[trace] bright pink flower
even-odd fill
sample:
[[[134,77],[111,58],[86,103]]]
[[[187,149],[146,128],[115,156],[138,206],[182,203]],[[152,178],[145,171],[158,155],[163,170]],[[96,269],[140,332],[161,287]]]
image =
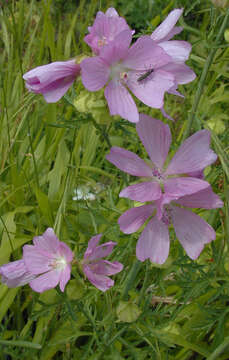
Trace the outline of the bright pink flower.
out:
[[[114,40],[117,35],[124,30],[128,30],[129,27],[124,18],[120,17],[117,12],[114,8],[109,8],[104,15],[104,13],[100,11],[97,14],[93,26],[88,28],[90,34],[85,36],[84,40],[91,48],[94,53],[98,55],[102,47],[107,44]]]
[[[73,258],[73,254],[69,247],[64,242],[60,242],[56,236],[52,228],[48,228],[41,236],[34,237],[33,241],[34,245],[25,245],[23,248],[23,260],[28,271],[32,274],[36,276],[29,284],[34,291],[39,292],[43,292],[49,289],[56,287],[58,283],[62,292],[64,291],[65,286],[70,279],[71,271],[71,262]]]
[[[194,213],[180,206],[186,206],[190,208],[199,208],[210,209],[222,207],[223,203],[213,191],[210,186],[196,193],[182,197],[178,199],[174,199],[166,194],[162,194],[161,198],[149,204],[127,210],[118,220],[121,229],[124,233],[129,234],[135,232],[144,224],[147,219],[153,215],[141,234],[136,247],[136,255],[139,260],[143,261],[149,258],[153,262],[163,264],[168,257],[170,244],[168,227],[173,224],[176,235],[178,239],[188,255],[192,259],[196,259],[200,254],[203,249],[204,245],[215,239],[215,231],[206,221]]]
[[[108,103],[109,108],[111,115],[118,115],[132,122],[139,122],[139,114],[135,103],[127,88],[138,98],[145,104],[154,108],[163,108],[164,93],[176,85],[175,78],[173,74],[163,70],[162,67],[168,64],[172,61],[171,57],[147,35],[140,38],[129,48],[132,38],[132,34],[131,30],[124,30],[116,36],[114,40],[101,49],[99,56],[85,59],[81,62],[82,76],[82,81],[85,87],[90,91],[96,91],[106,86],[104,94]],[[141,79],[149,69],[153,69],[147,76],[147,78]]]
[[[17,261],[16,261],[5,264],[0,267],[0,271],[1,279],[2,283],[6,284],[9,288],[12,288],[25,285],[31,281],[35,278],[35,275],[31,274],[27,269],[23,260],[22,259]]]
[[[56,102],[65,94],[76,78],[76,77],[80,75],[80,65],[76,64],[75,60],[68,60],[70,61],[59,62],[55,62],[45,65],[37,67],[24,74],[23,77],[26,82],[26,86],[29,91],[39,94],[43,94],[44,97],[47,103],[52,103]]]
[[[185,140],[168,164],[166,161],[171,141],[171,133],[168,126],[160,121],[140,113],[140,121],[136,124],[136,129],[141,140],[151,160],[151,164],[147,164],[134,153],[118,147],[113,147],[105,158],[121,170],[126,172],[134,176],[143,177],[145,181],[137,184],[131,185],[121,191],[119,197],[126,197],[132,200],[143,202],[156,200],[160,198],[163,191],[169,196],[176,198],[198,192],[208,187],[209,183],[200,178],[200,173],[204,168],[212,163],[216,160],[217,156],[210,148],[210,132],[207,130],[201,130]]]
[[[104,292],[114,285],[114,281],[107,276],[113,275],[119,272],[123,269],[123,265],[116,261],[112,262],[102,259],[112,252],[113,248],[116,244],[115,242],[108,242],[98,246],[96,245],[99,243],[102,233],[91,238],[88,244],[88,247],[84,255],[83,266],[83,270],[86,276],[91,283],[100,290]]]

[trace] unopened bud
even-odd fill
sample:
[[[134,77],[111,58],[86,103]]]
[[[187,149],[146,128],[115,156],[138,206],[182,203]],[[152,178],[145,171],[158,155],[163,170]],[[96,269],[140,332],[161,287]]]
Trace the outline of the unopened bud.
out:
[[[224,35],[225,41],[229,43],[229,28],[225,30]]]

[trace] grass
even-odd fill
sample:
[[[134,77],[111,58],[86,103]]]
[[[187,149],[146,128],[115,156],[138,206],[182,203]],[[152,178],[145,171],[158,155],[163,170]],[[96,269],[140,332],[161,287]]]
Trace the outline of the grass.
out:
[[[64,296],[54,289],[39,295],[27,287],[10,289],[0,284],[0,359],[72,359],[93,360],[106,359],[213,360],[228,360],[229,342],[229,312],[228,308],[229,280],[228,252],[229,226],[228,206],[229,202],[228,117],[228,45],[220,32],[227,15],[224,9],[214,8],[211,1],[194,1],[190,7],[190,1],[155,1],[154,7],[145,2],[142,11],[141,2],[109,1],[87,1],[69,2],[69,7],[62,6],[61,2],[13,0],[1,5],[0,16],[0,83],[0,152],[0,232],[1,236],[0,265],[20,258],[22,246],[49,226],[54,227],[59,238],[67,243],[75,253],[77,259],[81,259],[91,236],[97,233],[104,233],[104,239],[118,242],[112,257],[124,263],[125,269],[115,278],[115,286],[105,294],[96,289],[74,268],[71,281]],[[212,129],[212,147],[218,155],[218,161],[206,170],[206,178],[212,185],[214,190],[225,202],[224,209],[198,212],[216,229],[216,240],[207,245],[197,261],[191,261],[185,254],[174,235],[168,260],[162,267],[148,262],[140,263],[136,261],[135,246],[139,233],[124,235],[119,229],[117,218],[132,204],[129,200],[119,199],[118,194],[125,184],[134,179],[125,175],[105,160],[111,144],[125,147],[146,158],[144,150],[137,137],[134,126],[117,117],[113,118],[109,116],[102,93],[85,93],[80,80],[58,104],[46,104],[42,97],[30,93],[25,89],[22,74],[33,67],[57,60],[66,60],[82,53],[89,55],[89,48],[82,40],[98,9],[104,10],[110,6],[115,6],[121,15],[126,16],[132,28],[137,28],[137,36],[143,31],[149,34],[173,7],[185,7],[183,22],[184,31],[180,37],[191,42],[194,47],[188,64],[197,72],[197,79],[179,90],[187,96],[182,100],[171,95],[166,96],[166,109],[177,121],[169,123],[173,136],[173,153],[177,149],[183,138],[201,128]],[[82,186],[96,195],[96,200],[73,200],[74,190]],[[150,110],[139,103],[140,110],[164,121],[158,110]],[[229,27],[228,20],[224,27]]]

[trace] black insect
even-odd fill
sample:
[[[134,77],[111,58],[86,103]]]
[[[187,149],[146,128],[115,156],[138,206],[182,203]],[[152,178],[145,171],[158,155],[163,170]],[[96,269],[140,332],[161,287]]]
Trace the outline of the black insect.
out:
[[[139,82],[143,81],[144,80],[149,77],[149,75],[153,73],[154,71],[154,69],[149,69],[146,73],[142,74],[137,80]]]

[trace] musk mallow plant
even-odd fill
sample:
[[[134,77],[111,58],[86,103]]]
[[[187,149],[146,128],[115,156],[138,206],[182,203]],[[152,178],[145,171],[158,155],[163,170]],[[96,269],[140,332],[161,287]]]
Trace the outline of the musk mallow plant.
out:
[[[178,84],[186,84],[195,79],[195,74],[185,63],[189,56],[191,50],[191,46],[187,41],[171,40],[173,36],[182,31],[182,29],[174,26],[184,10],[175,8],[168,16],[160,26],[153,32],[151,36],[142,36],[130,47],[133,32],[129,29],[124,29],[120,26],[120,32],[116,32],[116,37],[112,36],[111,42],[107,28],[107,16],[100,16],[100,29],[106,29],[108,35],[105,37],[110,41],[105,41],[96,52],[97,56],[85,59],[81,62],[82,74],[82,81],[85,87],[90,91],[97,91],[105,86],[104,94],[106,98],[111,115],[118,115],[132,122],[138,122],[139,118],[137,107],[128,89],[139,99],[145,104],[151,107],[161,109],[164,115],[168,116],[164,111],[164,96],[165,92],[171,93],[177,95],[181,95],[177,90]],[[90,42],[99,46],[106,30],[100,31],[100,39],[97,35],[90,33]],[[120,17],[116,16],[112,17],[113,21],[119,21]],[[93,26],[97,27],[97,18]]]
[[[54,288],[59,284],[60,289],[63,293],[66,285],[70,279],[72,264],[79,262],[74,259],[74,255],[68,245],[63,242],[59,241],[52,228],[48,228],[41,236],[37,236],[33,238],[33,245],[23,245],[23,255],[22,259],[5,264],[0,267],[0,271],[1,281],[10,288],[21,286],[28,284],[36,292],[42,293],[47,290]],[[91,283],[100,290],[104,292],[114,285],[114,281],[108,277],[117,273],[123,269],[123,265],[116,261],[112,262],[102,259],[110,254],[116,244],[115,242],[108,242],[97,246],[102,234],[100,234],[91,238],[88,244],[88,247],[81,262],[82,271]]]
[[[170,161],[167,160],[171,139],[171,134],[168,125],[141,113],[139,122],[136,127],[139,136],[150,158],[151,162],[147,163],[135,154],[119,147],[112,147],[106,159],[123,171],[131,175],[142,178],[142,182],[131,185],[121,191],[119,196],[147,204],[127,210],[118,220],[121,230],[128,234],[135,232],[143,225],[148,218],[153,217],[146,226],[138,240],[136,253],[139,260],[143,261],[148,258],[160,264],[164,263],[168,256],[169,250],[169,234],[168,227],[173,223],[177,236],[190,258],[197,259],[204,245],[215,238],[215,233],[212,227],[197,215],[182,207],[210,209],[221,207],[223,203],[212,190],[208,182],[200,178],[199,174],[203,172],[204,168],[214,162],[218,156],[210,149],[210,132],[202,129],[185,140]]]
[[[91,48],[96,56],[86,58],[79,64],[74,60],[56,62],[41,66],[27,72],[23,77],[29,91],[42,94],[47,102],[56,102],[62,97],[82,71],[82,83],[88,91],[96,91],[105,87],[104,93],[111,115],[118,115],[132,122],[139,122],[138,109],[130,92],[146,105],[154,108],[161,109],[163,114],[167,116],[164,110],[164,96],[166,92],[177,95],[181,95],[177,90],[178,84],[185,84],[195,79],[195,73],[184,63],[189,57],[191,46],[187,41],[171,40],[173,36],[182,31],[182,28],[175,25],[182,13],[183,9],[175,9],[168,16],[150,36],[142,36],[131,46],[132,36],[134,31],[130,29],[124,18],[120,17],[114,8],[109,8],[105,14],[99,11],[93,24],[89,29],[89,33],[84,39]]]

